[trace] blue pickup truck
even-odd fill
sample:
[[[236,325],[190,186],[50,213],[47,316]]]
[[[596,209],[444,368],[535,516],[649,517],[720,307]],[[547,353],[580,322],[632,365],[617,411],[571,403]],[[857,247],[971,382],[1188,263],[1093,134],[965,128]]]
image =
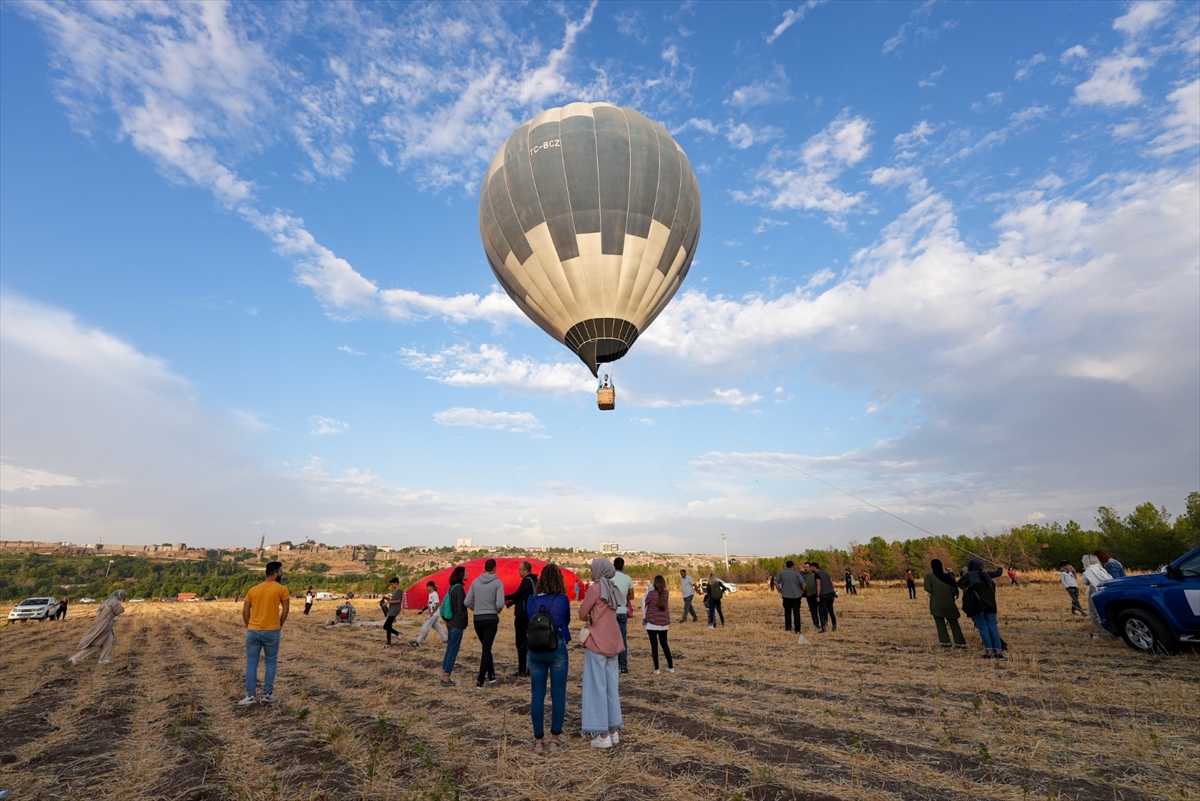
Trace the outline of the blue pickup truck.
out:
[[[1131,576],[1113,580],[1100,586],[1092,596],[1102,623],[1112,633],[1122,637],[1129,646],[1139,651],[1172,653],[1184,644],[1200,644],[1200,548],[1196,548],[1174,561],[1159,573]]]

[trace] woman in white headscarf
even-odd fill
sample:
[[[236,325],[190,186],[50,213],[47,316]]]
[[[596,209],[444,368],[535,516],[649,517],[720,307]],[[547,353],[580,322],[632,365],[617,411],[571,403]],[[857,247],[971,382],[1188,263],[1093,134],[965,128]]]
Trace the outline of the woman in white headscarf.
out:
[[[618,688],[619,674],[618,656],[624,649],[624,642],[617,620],[616,610],[624,600],[611,579],[615,574],[614,565],[608,559],[598,558],[591,562],[592,583],[585,594],[579,610],[579,619],[587,621],[589,633],[583,643],[585,649],[583,672],[582,701],[582,731],[592,736],[591,745],[598,748],[608,748],[620,742],[619,730],[623,724]]]
[[[110,663],[109,658],[114,641],[113,631],[117,618],[125,611],[121,602],[126,596],[125,590],[117,589],[99,609],[93,624],[80,640],[78,646],[80,650],[69,659],[74,664],[98,651],[100,664]]]
[[[1112,636],[1102,625],[1092,596],[1099,587],[1113,578],[1102,566],[1099,559],[1093,554],[1085,554],[1081,557],[1084,568],[1080,581],[1087,585],[1087,594],[1089,614],[1093,627],[1092,639],[1097,639]]]

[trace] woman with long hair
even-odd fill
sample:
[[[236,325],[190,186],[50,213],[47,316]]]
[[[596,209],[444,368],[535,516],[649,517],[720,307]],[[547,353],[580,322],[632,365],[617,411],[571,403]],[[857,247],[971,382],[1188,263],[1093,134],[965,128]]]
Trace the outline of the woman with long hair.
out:
[[[666,659],[668,673],[674,673],[672,656],[668,643],[668,631],[671,618],[669,607],[669,595],[664,577],[660,575],[655,575],[652,587],[643,597],[642,602],[643,627],[647,630],[650,641],[655,676],[660,674],[659,657],[659,649],[660,643]]]
[[[530,621],[543,612],[549,614],[557,639],[557,646],[552,650],[539,650],[536,627],[534,641],[529,643],[527,662],[531,683],[531,716],[535,740],[534,751],[539,754],[547,750],[552,754],[561,747],[560,739],[565,713],[566,688],[569,664],[567,645],[571,640],[569,627],[570,617],[570,605],[561,571],[556,564],[550,563],[543,567],[536,584],[535,594],[527,599],[526,608]],[[549,745],[543,744],[547,675],[550,681],[551,699],[551,724]]]
[[[588,622],[588,636],[583,639],[584,653],[582,696],[582,731],[592,736],[591,745],[598,748],[608,748],[620,742],[619,730],[623,724],[618,685],[619,677],[618,655],[624,650],[624,642],[617,620],[616,611],[624,599],[612,581],[615,571],[614,563],[604,558],[596,558],[591,563],[592,583],[585,594],[578,613],[580,619]]]
[[[445,603],[449,604],[450,618],[443,616],[447,625],[447,643],[442,668],[442,676],[441,685],[452,686],[457,683],[450,677],[456,662],[465,629],[468,623],[468,615],[465,600],[466,593],[463,585],[465,580],[466,568],[460,564],[452,570],[449,579],[450,586]],[[436,614],[443,614],[440,609]]]

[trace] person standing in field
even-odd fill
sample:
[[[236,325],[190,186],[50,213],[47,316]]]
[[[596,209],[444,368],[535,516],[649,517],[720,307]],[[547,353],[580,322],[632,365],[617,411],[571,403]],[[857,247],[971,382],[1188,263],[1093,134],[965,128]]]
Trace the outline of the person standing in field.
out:
[[[716,578],[714,573],[710,572],[705,589],[708,623],[708,629],[714,629],[717,616],[719,616],[722,628],[725,624],[722,606],[722,599],[727,590],[727,586],[723,582]]]
[[[857,595],[854,574],[847,568],[844,573],[844,578],[845,588],[848,595]]]
[[[1087,586],[1088,612],[1093,626],[1092,639],[1100,639],[1110,637],[1110,633],[1102,624],[1092,596],[1098,588],[1112,579],[1111,574],[1102,566],[1099,558],[1093,554],[1083,554],[1082,559],[1084,570],[1081,580]]]
[[[1111,557],[1104,550],[1095,550],[1094,555],[1098,560],[1103,569],[1113,578],[1122,578],[1127,575],[1122,563]]]
[[[458,565],[452,571],[449,578],[450,585],[447,596],[438,612],[446,622],[448,632],[442,670],[441,686],[453,686],[457,683],[450,677],[456,662],[465,629],[468,622],[468,616],[463,585],[465,580],[466,570],[464,566]]]
[[[315,593],[312,587],[310,585],[305,592],[305,604],[303,612],[305,616],[309,615],[311,609],[315,599]]]
[[[1079,591],[1074,569],[1072,565],[1066,560],[1061,560],[1059,569],[1060,575],[1060,581],[1071,599],[1071,613],[1073,617],[1076,613],[1085,617],[1087,613],[1083,609],[1079,601]]]
[[[1000,577],[1005,572],[1001,566],[992,571],[985,571],[981,559],[973,558],[967,562],[965,575],[957,581],[958,587],[964,590],[964,610],[968,613],[980,634],[985,651],[984,659],[1004,659],[1003,651],[1004,645],[998,629],[997,619],[998,609],[994,579]],[[968,593],[973,593],[977,606],[969,606]]]
[[[632,578],[622,571],[626,561],[619,555],[613,562],[615,573],[612,579],[613,584],[621,595],[622,599],[617,608],[617,622],[621,632],[624,649],[618,658],[620,673],[628,674],[628,644],[627,631],[628,611],[634,599]]]
[[[389,650],[392,646],[392,638],[394,634],[403,644],[403,638],[394,628],[394,623],[403,606],[403,591],[399,588],[400,583],[398,577],[394,576],[388,582],[389,593],[384,597],[386,608],[386,616],[384,626],[387,638],[384,648]]]
[[[564,721],[569,658],[567,646],[571,640],[570,629],[570,605],[560,568],[552,563],[544,566],[537,581],[535,594],[526,600],[526,619],[533,619],[542,611],[549,615],[558,642],[552,650],[541,650],[549,645],[538,640],[539,632],[535,626],[535,642],[529,643],[528,664],[531,681],[531,716],[535,740],[534,751],[541,754],[545,748],[552,754],[561,747],[560,738]],[[551,717],[550,740],[548,746],[543,744],[547,677],[549,677],[551,696]]]
[[[1010,581],[1010,586],[1019,586],[1019,583],[1017,579],[1017,573],[1013,567],[1009,567],[1007,571],[1007,575]]]
[[[281,630],[288,616],[290,600],[286,587],[279,581],[282,571],[282,563],[273,560],[266,565],[264,581],[249,590],[243,603],[242,616],[246,629],[245,646],[247,662],[246,671],[246,697],[237,703],[244,707],[258,702],[275,703],[274,687],[281,636]],[[260,654],[265,657],[265,671],[262,696],[256,694],[258,664],[260,660]]]
[[[440,598],[433,580],[425,583],[428,594],[425,609],[427,613],[427,617],[417,638],[409,644],[414,647],[420,647],[428,633],[432,629],[436,630],[445,643],[448,639],[447,632],[443,624],[443,619],[440,613]]]
[[[930,564],[932,570],[924,575],[924,591],[929,595],[930,613],[934,618],[940,645],[946,648],[951,647],[951,633],[953,636],[953,646],[959,648],[967,648],[966,641],[958,621],[960,616],[956,601],[959,591],[953,574],[944,570],[941,560],[933,559]]]
[[[916,593],[915,576],[911,568],[906,570],[904,577],[908,591],[909,600],[916,599],[917,595]]]
[[[54,618],[54,620],[65,619],[67,613],[69,602],[69,596],[63,596],[59,601],[56,607]]]
[[[527,561],[522,561],[518,568],[520,582],[515,592],[504,596],[506,605],[512,605],[514,612],[514,625],[515,641],[518,657],[518,667],[514,674],[518,677],[529,677],[529,672],[527,666],[527,631],[529,620],[526,610],[528,600],[534,593],[538,577],[532,574],[531,564]]]
[[[126,598],[125,590],[117,589],[98,610],[94,623],[80,640],[78,645],[79,651],[68,660],[74,664],[94,653],[99,653],[99,664],[108,664],[114,641],[113,631],[117,618],[125,611],[121,601]]]
[[[620,742],[619,730],[623,725],[623,721],[619,695],[619,671],[618,656],[625,647],[616,618],[616,610],[624,598],[611,580],[616,572],[612,562],[602,557],[591,562],[592,583],[585,594],[578,613],[579,619],[588,622],[588,636],[583,639],[584,655],[582,694],[582,731],[592,736],[591,745],[597,748],[608,748]]]
[[[820,622],[818,604],[818,584],[816,578],[816,572],[812,569],[811,562],[805,562],[801,567],[801,574],[804,580],[803,596],[808,607],[814,628],[820,629]]]
[[[812,572],[815,573],[815,580],[817,588],[817,605],[820,621],[819,632],[824,633],[831,624],[833,633],[837,631],[837,622],[834,610],[834,602],[836,598],[836,592],[832,581],[828,573],[821,569],[819,562],[810,562]]]
[[[666,661],[668,673],[674,673],[672,657],[668,642],[668,633],[671,616],[669,610],[669,595],[664,577],[658,574],[653,581],[652,587],[642,598],[642,614],[643,626],[648,632],[655,675],[660,675],[659,656],[659,646],[661,645]]]
[[[803,602],[804,588],[804,579],[801,573],[795,570],[793,560],[786,560],[784,569],[774,580],[774,584],[778,589],[781,595],[785,621],[785,631],[793,631],[793,620],[796,633],[801,633],[800,607]]]
[[[694,623],[699,621],[693,606],[693,602],[695,593],[695,582],[693,578],[687,574],[687,569],[680,569],[680,578],[681,596],[683,604],[683,616],[680,622],[687,622],[689,612]]]
[[[476,685],[476,689],[483,689],[485,683],[495,683],[496,679],[492,648],[498,630],[499,614],[504,608],[504,592],[502,583],[496,575],[496,559],[488,559],[485,563],[485,572],[473,581],[465,599],[466,606],[474,612],[474,628],[481,645],[481,658]]]

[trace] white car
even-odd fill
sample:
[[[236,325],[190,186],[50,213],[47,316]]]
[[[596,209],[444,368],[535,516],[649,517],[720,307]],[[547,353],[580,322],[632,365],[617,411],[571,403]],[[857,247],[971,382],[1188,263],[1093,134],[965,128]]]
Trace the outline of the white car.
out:
[[[88,597],[80,599],[79,603],[84,604],[96,604],[98,600]]]
[[[24,600],[15,606],[8,616],[8,620],[48,620],[52,618],[57,610],[58,600],[53,597],[32,597]]]
[[[335,593],[323,591],[315,592],[315,600],[325,601],[328,600],[339,600],[339,595]]]

